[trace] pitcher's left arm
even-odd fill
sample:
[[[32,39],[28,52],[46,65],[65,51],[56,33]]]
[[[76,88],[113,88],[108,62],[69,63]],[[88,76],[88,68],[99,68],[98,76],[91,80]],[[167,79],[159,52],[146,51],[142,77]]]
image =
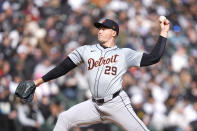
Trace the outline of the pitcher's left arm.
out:
[[[152,51],[148,54],[149,53],[143,53],[143,54],[140,64],[141,68],[143,66],[148,66],[156,63],[159,62],[159,61],[163,54],[164,53],[167,39],[168,32],[170,28],[170,23],[168,19],[164,19],[166,20],[160,21],[160,24],[161,30],[159,38],[155,46]]]

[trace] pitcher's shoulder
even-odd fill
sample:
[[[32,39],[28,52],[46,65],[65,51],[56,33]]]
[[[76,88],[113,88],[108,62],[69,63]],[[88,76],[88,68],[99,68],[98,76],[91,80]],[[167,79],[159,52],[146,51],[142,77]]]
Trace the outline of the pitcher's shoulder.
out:
[[[76,49],[86,51],[90,49],[95,48],[95,45],[83,45],[79,47]]]
[[[98,44],[94,44],[92,45],[84,45],[84,48],[88,49],[97,48],[96,45]]]
[[[119,51],[125,53],[132,51],[132,49],[128,48],[119,48]]]
[[[129,52],[136,52],[137,50],[130,48],[121,48],[122,51]]]
[[[127,48],[119,48],[123,51],[128,51],[133,50],[135,49]]]

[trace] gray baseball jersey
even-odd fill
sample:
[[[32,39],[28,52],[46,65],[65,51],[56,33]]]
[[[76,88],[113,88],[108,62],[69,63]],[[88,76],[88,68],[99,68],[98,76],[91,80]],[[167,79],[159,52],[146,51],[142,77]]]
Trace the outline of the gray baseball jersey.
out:
[[[129,67],[136,66],[140,66],[140,63],[142,58],[143,52],[138,52],[128,48],[119,48],[115,45],[114,47],[108,48],[103,48],[100,44],[97,44],[93,45],[88,45],[82,46],[78,48],[71,53],[69,54],[69,58],[77,65],[82,64],[80,63],[85,63],[88,75],[88,79],[89,87],[93,97],[97,99],[99,98],[103,98],[114,93],[122,88],[123,75],[127,70]]]
[[[75,50],[69,54],[70,59],[77,65],[81,63],[85,63],[88,75],[88,80],[90,89],[92,94],[95,99],[104,98],[113,98],[108,96],[110,96],[122,88],[122,82],[124,73],[127,71],[128,67],[135,66],[139,66],[142,58],[142,52],[137,52],[131,49],[127,48],[122,48],[120,49],[116,46],[109,48],[104,49],[99,43],[95,45],[88,45],[80,47]],[[72,107],[66,111],[60,113],[54,131],[67,131],[73,127],[89,125],[102,122],[106,120],[110,120],[118,125],[126,131],[149,131],[141,120],[137,116],[134,111],[131,105],[130,99],[123,89],[116,98],[110,99],[102,104],[95,102],[91,99],[89,99]]]

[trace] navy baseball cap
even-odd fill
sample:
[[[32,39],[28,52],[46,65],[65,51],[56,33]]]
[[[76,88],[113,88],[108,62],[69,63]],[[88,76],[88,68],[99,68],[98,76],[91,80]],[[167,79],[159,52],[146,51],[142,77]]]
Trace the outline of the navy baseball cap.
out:
[[[103,21],[94,23],[94,26],[97,28],[103,28],[101,27],[112,29],[117,32],[117,36],[119,32],[119,26],[115,21],[108,19],[104,19]]]

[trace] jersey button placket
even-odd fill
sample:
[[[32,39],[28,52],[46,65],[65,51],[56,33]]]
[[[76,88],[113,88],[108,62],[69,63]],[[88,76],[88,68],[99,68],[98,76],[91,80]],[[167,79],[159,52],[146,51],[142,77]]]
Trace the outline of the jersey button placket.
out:
[[[98,75],[96,80],[97,82],[96,88],[97,90],[97,96],[98,98],[99,88],[99,80],[103,77],[101,75],[103,74],[101,74],[103,70],[104,64],[103,65],[99,67],[99,70]],[[105,49],[104,51],[103,49],[102,52],[101,57],[105,57],[106,53]]]
[[[99,98],[98,97],[98,88],[97,87],[99,79],[100,70],[101,68],[100,67],[102,66],[98,66],[98,71],[96,75],[95,81],[94,90],[95,97]],[[101,55],[100,58],[103,57],[103,51],[101,51]]]

